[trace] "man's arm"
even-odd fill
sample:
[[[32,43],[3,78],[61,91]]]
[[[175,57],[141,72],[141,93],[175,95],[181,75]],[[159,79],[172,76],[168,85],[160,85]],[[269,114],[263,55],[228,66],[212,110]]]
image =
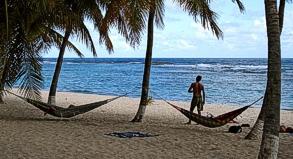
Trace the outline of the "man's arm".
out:
[[[192,93],[193,92],[192,88],[192,84],[191,84],[188,90],[188,93]]]
[[[204,85],[202,90],[203,94],[203,102],[201,103],[205,104],[205,94]]]

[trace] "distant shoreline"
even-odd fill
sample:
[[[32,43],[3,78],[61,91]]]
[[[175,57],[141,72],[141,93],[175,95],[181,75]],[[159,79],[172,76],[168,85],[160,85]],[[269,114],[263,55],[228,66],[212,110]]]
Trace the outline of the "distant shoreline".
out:
[[[186,58],[182,57],[175,58],[177,57],[154,57],[151,59],[268,59],[266,58],[237,58],[239,57],[235,58],[230,57],[232,58],[213,57],[206,58],[198,57],[190,57]],[[76,57],[64,57],[64,59],[116,59],[114,58],[119,59],[143,59],[146,57],[82,57],[84,58]],[[43,57],[44,60],[44,58],[51,59],[57,59],[57,57]],[[291,58],[280,58],[283,59],[293,59],[293,57],[289,57]]]

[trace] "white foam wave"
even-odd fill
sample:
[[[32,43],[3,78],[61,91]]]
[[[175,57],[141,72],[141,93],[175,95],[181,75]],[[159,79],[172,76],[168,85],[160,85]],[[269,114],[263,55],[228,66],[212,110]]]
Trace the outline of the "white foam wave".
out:
[[[56,62],[48,61],[43,61],[43,64],[56,64]]]
[[[142,64],[144,62],[129,62],[129,64]]]
[[[169,64],[164,64],[166,65],[155,65],[158,67],[171,67],[184,68],[182,67],[186,68],[184,67],[192,68],[196,68],[196,65],[175,65],[171,64],[173,65]]]
[[[267,66],[265,65],[240,65],[237,67],[242,68],[256,69],[267,69]]]
[[[203,67],[210,68],[215,66],[211,64],[206,64],[200,63],[202,64],[196,64],[197,67]]]

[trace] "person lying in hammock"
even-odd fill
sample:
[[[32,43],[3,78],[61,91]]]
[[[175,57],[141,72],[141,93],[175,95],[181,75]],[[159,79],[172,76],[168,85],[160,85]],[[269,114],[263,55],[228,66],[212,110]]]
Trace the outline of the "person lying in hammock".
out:
[[[280,131],[278,132],[283,133],[293,133],[293,128],[291,127],[287,127],[287,129],[284,125],[280,125]]]
[[[215,116],[210,113],[208,111],[206,116],[213,119],[214,120],[218,122],[223,122],[219,119],[217,119],[213,117]],[[240,123],[238,122],[233,119],[228,123]]]
[[[56,108],[52,106],[48,108],[44,113],[44,115],[46,115],[50,112],[51,112],[56,110]],[[71,105],[68,106],[68,108],[70,108],[75,107],[75,106],[71,104]]]

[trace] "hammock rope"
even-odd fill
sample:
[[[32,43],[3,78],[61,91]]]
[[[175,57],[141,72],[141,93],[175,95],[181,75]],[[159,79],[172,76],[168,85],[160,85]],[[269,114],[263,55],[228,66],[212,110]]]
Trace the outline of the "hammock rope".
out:
[[[81,114],[88,112],[101,106],[120,98],[125,96],[133,92],[137,91],[137,89],[135,89],[131,91],[119,96],[101,101],[96,102],[87,104],[80,105],[78,106],[74,106],[66,108],[58,106],[52,105],[39,101],[28,98],[23,97],[11,92],[6,90],[9,93],[29,103],[44,112],[44,115],[49,114],[56,117],[65,118],[70,118],[75,116]]]
[[[153,91],[152,90],[153,94],[154,94],[167,103],[179,111],[188,118],[195,122],[199,124],[210,128],[214,128],[219,127],[225,125],[231,121],[239,115],[248,108],[256,103],[264,97],[261,97],[252,103],[248,105],[243,107],[218,116],[216,117],[210,117],[202,116],[184,109],[169,102],[163,98]]]

